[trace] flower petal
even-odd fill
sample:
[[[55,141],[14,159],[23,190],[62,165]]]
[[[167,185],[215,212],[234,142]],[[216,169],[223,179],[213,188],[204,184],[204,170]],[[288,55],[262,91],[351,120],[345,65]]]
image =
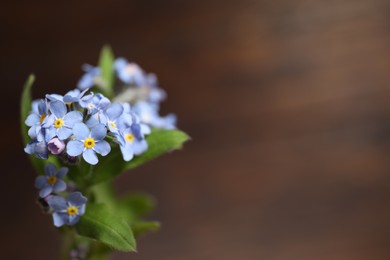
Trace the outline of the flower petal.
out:
[[[69,203],[75,206],[80,206],[86,203],[88,199],[79,192],[73,192],[68,196],[67,200]]]
[[[122,153],[123,159],[126,161],[130,161],[134,156],[134,154],[131,146],[127,145],[123,146],[120,146],[120,149]]]
[[[85,139],[89,136],[90,132],[88,127],[83,123],[75,123],[73,127],[73,134],[75,135],[76,139],[80,140],[84,140]]]
[[[57,135],[60,140],[64,140],[68,138],[72,135],[72,129],[66,127],[62,127],[58,129],[58,131]]]
[[[102,155],[102,156],[106,156],[111,150],[111,148],[108,142],[104,140],[101,141],[96,143],[93,149],[98,153]]]
[[[76,156],[80,155],[83,151],[84,150],[84,146],[82,142],[78,141],[71,140],[73,141],[69,141],[66,148],[67,154],[71,156]]]
[[[48,162],[45,166],[45,171],[46,175],[51,176],[55,175],[57,171],[55,166],[54,164],[49,162],[49,164]]]
[[[96,165],[98,163],[98,159],[95,153],[92,149],[88,149],[84,151],[82,155],[85,161],[92,165]]]
[[[38,189],[42,189],[46,184],[47,186],[47,179],[46,177],[41,175],[42,176],[38,176],[35,180],[35,187]]]
[[[146,141],[147,140],[140,140],[142,141],[137,141],[133,143],[133,150],[135,155],[139,155],[146,151],[148,149],[148,145]]]
[[[52,209],[57,212],[60,211],[66,210],[67,209],[67,205],[66,201],[63,197],[57,196],[51,196],[47,201],[47,202]]]
[[[52,186],[48,185],[46,186],[40,190],[39,195],[42,198],[47,197],[53,190]]]
[[[107,132],[106,127],[102,124],[98,124],[92,128],[91,133],[91,137],[98,141],[104,139],[107,134]]]
[[[56,177],[57,176],[59,178],[63,178],[68,172],[69,169],[66,167],[60,167],[62,168],[58,169]]]
[[[108,106],[107,110],[105,112],[107,116],[110,120],[114,120],[120,116],[123,112],[124,108],[123,107],[120,103],[112,103],[112,104]]]
[[[59,191],[63,191],[65,190],[67,186],[65,182],[62,180],[57,180],[57,181],[53,186],[53,190],[59,192]]]
[[[40,118],[37,114],[33,113],[31,113],[27,118],[25,121],[25,124],[28,126],[32,126],[38,123],[40,119]]]
[[[54,226],[59,227],[63,226],[67,221],[66,222],[67,215],[63,213],[53,213],[52,218],[53,216],[53,222]]]
[[[83,116],[81,112],[77,111],[71,111],[65,115],[63,119],[64,119],[64,123],[66,126],[73,127],[75,123],[77,123],[82,122]]]
[[[67,111],[66,106],[62,101],[58,101],[58,100],[56,101],[52,101],[50,104],[50,111],[58,118],[63,118]]]
[[[69,225],[73,225],[77,223],[79,221],[80,217],[79,215],[75,215],[73,216],[69,216]]]

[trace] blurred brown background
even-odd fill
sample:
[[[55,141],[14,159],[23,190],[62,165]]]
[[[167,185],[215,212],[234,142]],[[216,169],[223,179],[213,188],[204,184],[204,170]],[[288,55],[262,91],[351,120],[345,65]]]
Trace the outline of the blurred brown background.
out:
[[[1,83],[2,175],[1,201],[1,259],[57,259],[60,239],[49,217],[43,216],[34,202],[37,193],[33,185],[35,175],[22,149],[18,117],[19,98],[24,80],[31,71],[37,75],[34,97],[41,97],[46,93],[64,93],[73,88],[82,73],[80,66],[84,63],[95,64],[102,44],[109,43],[116,54],[136,62],[146,70],[157,73],[162,87],[169,93],[168,101],[163,104],[163,112],[174,112],[178,114],[180,128],[188,132],[193,138],[182,151],[161,158],[121,177],[118,182],[118,193],[130,190],[150,192],[158,200],[158,207],[152,218],[161,220],[163,227],[161,231],[140,238],[138,254],[116,254],[113,259],[163,260],[202,259],[272,259],[390,259],[390,5],[388,1],[380,0],[289,1],[285,0],[273,1],[78,1],[74,3],[61,3],[53,1],[16,1],[3,3],[0,13]]]

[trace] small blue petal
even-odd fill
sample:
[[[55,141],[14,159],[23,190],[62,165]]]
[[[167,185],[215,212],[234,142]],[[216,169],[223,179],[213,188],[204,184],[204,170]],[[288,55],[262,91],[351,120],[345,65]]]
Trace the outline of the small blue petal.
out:
[[[72,135],[72,129],[68,128],[64,126],[64,127],[59,128],[57,134],[57,135],[60,140],[64,140],[68,138]]]
[[[67,205],[66,201],[63,197],[57,196],[51,196],[47,201],[47,202],[51,208],[55,211],[63,211],[67,209]]]
[[[86,203],[88,199],[79,192],[73,192],[68,196],[67,200],[70,204],[76,206],[80,206]]]
[[[124,109],[122,105],[119,103],[114,103],[107,107],[106,113],[107,117],[112,121],[119,117],[121,115],[122,115]]]
[[[59,101],[54,101],[50,103],[50,111],[58,118],[63,118],[67,111],[66,106],[63,102]]]
[[[58,178],[62,178],[67,174],[69,169],[66,167],[61,167],[57,172],[57,176]]]
[[[83,154],[82,154],[85,161],[92,165],[96,165],[98,163],[98,159],[95,153],[92,149],[88,149],[84,151]]]
[[[82,215],[85,213],[86,205],[84,204],[80,206],[79,207],[79,213],[77,214]]]
[[[124,146],[120,146],[120,149],[122,153],[123,159],[126,161],[130,161],[134,156],[133,151],[131,147],[132,146],[126,145]]]
[[[104,139],[106,137],[107,133],[107,131],[104,125],[103,124],[99,124],[95,126],[94,126],[91,131],[91,137],[98,141]]]
[[[25,123],[26,125],[31,127],[32,126],[38,123],[40,119],[39,115],[38,115],[34,113],[33,113],[29,115],[25,121]]]
[[[106,156],[111,150],[111,148],[109,144],[109,143],[104,140],[101,141],[96,143],[93,149],[98,153],[102,155],[102,156]]]
[[[87,138],[89,136],[90,132],[88,127],[83,123],[76,123],[73,127],[73,133],[75,136],[77,140],[83,140]]]
[[[35,186],[37,189],[41,189],[45,186],[47,185],[47,178],[44,176],[38,176],[37,178],[36,176],[35,182]]]
[[[80,155],[83,151],[84,150],[84,146],[82,142],[73,140],[72,140],[68,142],[66,149],[68,155],[72,156],[76,156]]]
[[[140,141],[134,142],[133,145],[133,150],[135,155],[139,155],[146,151],[148,149],[148,145],[146,141],[147,140],[142,140]]]
[[[54,164],[50,162],[46,164],[45,167],[45,172],[47,176],[52,176],[56,174],[56,168]]]
[[[83,116],[81,112],[77,111],[72,111],[68,113],[64,116],[64,122],[66,126],[73,127],[75,123],[77,123],[82,122]]]
[[[73,225],[77,223],[79,221],[80,217],[79,215],[75,215],[73,216],[69,216],[69,220],[67,221],[69,221],[69,225]]]
[[[65,190],[67,186],[65,182],[62,180],[57,180],[57,181],[53,186],[53,190],[58,192],[63,191]]]
[[[46,186],[40,190],[39,195],[42,198],[47,197],[53,190],[52,186],[48,185],[49,186]]]
[[[53,216],[53,220],[54,226],[59,227],[63,226],[66,222],[65,218],[67,217],[66,214],[62,213],[53,213],[52,218]]]

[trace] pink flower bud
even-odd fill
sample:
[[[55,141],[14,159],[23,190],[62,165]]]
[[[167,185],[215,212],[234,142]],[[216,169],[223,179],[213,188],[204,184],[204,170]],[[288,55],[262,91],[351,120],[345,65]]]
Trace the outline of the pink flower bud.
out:
[[[60,154],[64,151],[65,147],[65,143],[57,138],[54,138],[49,141],[47,146],[49,151],[53,154],[56,155]]]

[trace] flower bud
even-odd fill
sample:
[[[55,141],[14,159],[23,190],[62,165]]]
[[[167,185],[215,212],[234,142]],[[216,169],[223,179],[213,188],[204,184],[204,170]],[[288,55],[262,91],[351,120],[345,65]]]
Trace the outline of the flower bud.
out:
[[[53,154],[56,155],[60,154],[64,151],[65,147],[65,143],[57,138],[54,138],[49,141],[47,146],[49,151]]]

